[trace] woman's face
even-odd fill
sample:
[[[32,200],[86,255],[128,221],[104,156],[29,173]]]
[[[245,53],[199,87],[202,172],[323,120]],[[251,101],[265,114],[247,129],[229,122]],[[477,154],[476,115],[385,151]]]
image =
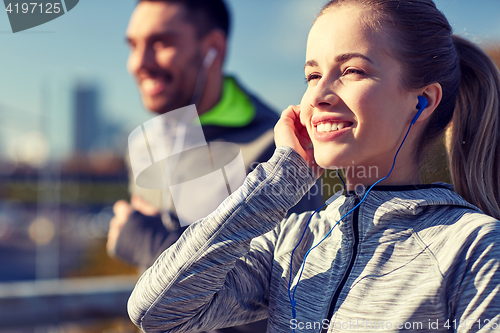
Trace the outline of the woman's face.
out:
[[[382,168],[381,172],[386,172],[392,163],[394,156],[415,113],[418,94],[404,89],[401,83],[401,65],[391,54],[388,36],[383,30],[374,31],[367,24],[370,12],[366,11],[355,5],[343,5],[328,10],[319,17],[309,33],[306,56],[305,74],[308,81],[308,87],[301,102],[301,121],[306,127],[313,143],[316,162],[321,166],[327,168],[344,168],[352,166],[358,166]],[[380,178],[386,174],[379,174]]]

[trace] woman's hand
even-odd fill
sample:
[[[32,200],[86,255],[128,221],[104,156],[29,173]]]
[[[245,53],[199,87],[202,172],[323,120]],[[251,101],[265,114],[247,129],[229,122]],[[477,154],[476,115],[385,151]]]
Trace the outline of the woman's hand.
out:
[[[274,128],[275,140],[276,147],[283,146],[287,146],[292,148],[304,158],[313,169],[318,179],[325,170],[317,165],[314,158],[314,149],[306,127],[301,123],[300,116],[300,106],[294,106],[292,105],[283,111],[279,120]]]

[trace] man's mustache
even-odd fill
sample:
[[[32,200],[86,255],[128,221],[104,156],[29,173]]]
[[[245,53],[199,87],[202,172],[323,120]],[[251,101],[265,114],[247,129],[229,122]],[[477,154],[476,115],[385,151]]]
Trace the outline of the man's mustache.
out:
[[[140,81],[147,78],[159,79],[167,83],[169,83],[173,81],[173,75],[170,71],[156,70],[144,70],[140,72],[139,72],[137,76],[137,80]]]

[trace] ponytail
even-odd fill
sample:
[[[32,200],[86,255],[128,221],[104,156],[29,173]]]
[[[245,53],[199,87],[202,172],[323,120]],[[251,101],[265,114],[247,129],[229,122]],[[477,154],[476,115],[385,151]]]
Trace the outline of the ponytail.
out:
[[[461,76],[460,86],[452,121],[447,130],[446,141],[449,154],[450,169],[455,191],[471,203],[479,207],[487,214],[500,220],[500,74],[492,60],[478,47],[472,43],[460,37],[453,35],[453,41],[459,57]]]

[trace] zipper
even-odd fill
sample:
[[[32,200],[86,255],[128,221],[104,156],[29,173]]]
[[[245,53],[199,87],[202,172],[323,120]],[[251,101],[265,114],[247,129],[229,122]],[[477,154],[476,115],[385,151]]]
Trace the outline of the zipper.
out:
[[[359,224],[358,220],[359,216],[359,206],[353,211],[353,231],[354,239],[353,250],[350,262],[346,271],[332,298],[329,309],[326,319],[329,325],[332,318],[335,307],[341,292],[344,286],[345,285],[354,265],[355,257],[356,259],[358,249],[359,241]],[[357,196],[353,205],[356,206],[360,201]],[[328,329],[324,327],[320,333],[326,333]]]

